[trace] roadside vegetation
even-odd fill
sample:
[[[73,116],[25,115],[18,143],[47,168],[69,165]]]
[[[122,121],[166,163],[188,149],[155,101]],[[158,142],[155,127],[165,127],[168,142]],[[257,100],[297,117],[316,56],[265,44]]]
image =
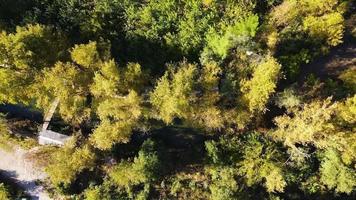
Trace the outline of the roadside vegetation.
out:
[[[25,130],[31,127],[26,121],[20,120],[14,121],[13,119],[10,123],[3,115],[0,115],[0,148],[4,150],[9,151],[14,150],[14,148],[19,147],[26,149],[30,149],[38,145],[36,140],[33,136],[29,138],[29,135],[34,134],[34,130]]]
[[[3,183],[1,183],[0,186],[0,199],[3,200],[8,200],[9,199],[9,195],[8,192]]]
[[[3,177],[1,173],[3,172],[1,170],[0,172],[0,200],[10,200],[15,199],[26,198],[26,196],[24,193],[23,189],[14,183],[10,180]]]

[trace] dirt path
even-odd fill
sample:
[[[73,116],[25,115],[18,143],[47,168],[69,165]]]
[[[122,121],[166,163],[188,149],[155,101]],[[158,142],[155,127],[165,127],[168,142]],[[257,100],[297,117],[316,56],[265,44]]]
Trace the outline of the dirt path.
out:
[[[36,184],[36,180],[43,180],[46,176],[42,169],[36,169],[30,162],[26,160],[26,153],[28,152],[20,148],[15,149],[17,150],[11,151],[7,151],[0,149],[0,170],[2,170],[2,175],[12,180],[17,184],[24,189],[25,193],[31,197],[31,199],[38,200],[50,200],[49,196],[45,193],[43,187]]]

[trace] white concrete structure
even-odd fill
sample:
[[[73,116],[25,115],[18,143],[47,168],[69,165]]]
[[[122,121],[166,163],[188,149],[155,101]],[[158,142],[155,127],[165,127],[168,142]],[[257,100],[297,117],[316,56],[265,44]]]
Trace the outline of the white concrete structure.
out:
[[[44,119],[44,123],[42,129],[42,130],[39,134],[38,140],[39,144],[44,145],[52,145],[63,146],[66,141],[70,138],[70,136],[64,135],[47,129],[55,111],[59,103],[59,98],[56,98],[52,103],[50,108],[48,112],[45,116]]]
[[[46,131],[41,131],[39,134],[38,141],[39,139],[39,144],[44,145],[56,145],[63,146],[66,141],[71,137],[66,135],[65,135],[49,130],[44,130]]]

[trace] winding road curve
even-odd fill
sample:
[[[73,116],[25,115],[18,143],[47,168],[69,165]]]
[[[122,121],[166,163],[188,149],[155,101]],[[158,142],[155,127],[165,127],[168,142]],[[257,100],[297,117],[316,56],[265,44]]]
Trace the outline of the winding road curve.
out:
[[[42,170],[37,168],[32,165],[31,162],[26,159],[26,155],[29,151],[19,148],[14,149],[16,150],[10,151],[6,151],[0,148],[0,166],[1,174],[7,178],[12,180],[22,188],[23,188],[26,194],[30,196],[34,200],[49,200],[51,199],[44,190],[42,186],[36,184],[36,180],[42,180],[47,176]]]

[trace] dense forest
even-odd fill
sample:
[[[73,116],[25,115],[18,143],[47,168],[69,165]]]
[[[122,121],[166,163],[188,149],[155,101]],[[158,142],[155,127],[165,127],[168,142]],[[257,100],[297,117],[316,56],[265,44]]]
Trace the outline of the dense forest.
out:
[[[353,0],[0,0],[0,103],[6,105],[21,105],[47,114],[53,101],[59,101],[51,128],[73,137],[62,147],[42,146],[34,159],[43,165],[49,178],[43,183],[54,199],[84,199],[91,200],[136,199],[238,200],[249,199],[356,199],[356,63],[328,71],[315,61],[332,54],[336,48],[356,44],[356,9]],[[21,140],[10,128],[8,116],[3,115],[0,121],[0,143]],[[4,184],[0,184],[0,199],[12,199]],[[35,137],[38,131],[34,130],[31,137]]]

